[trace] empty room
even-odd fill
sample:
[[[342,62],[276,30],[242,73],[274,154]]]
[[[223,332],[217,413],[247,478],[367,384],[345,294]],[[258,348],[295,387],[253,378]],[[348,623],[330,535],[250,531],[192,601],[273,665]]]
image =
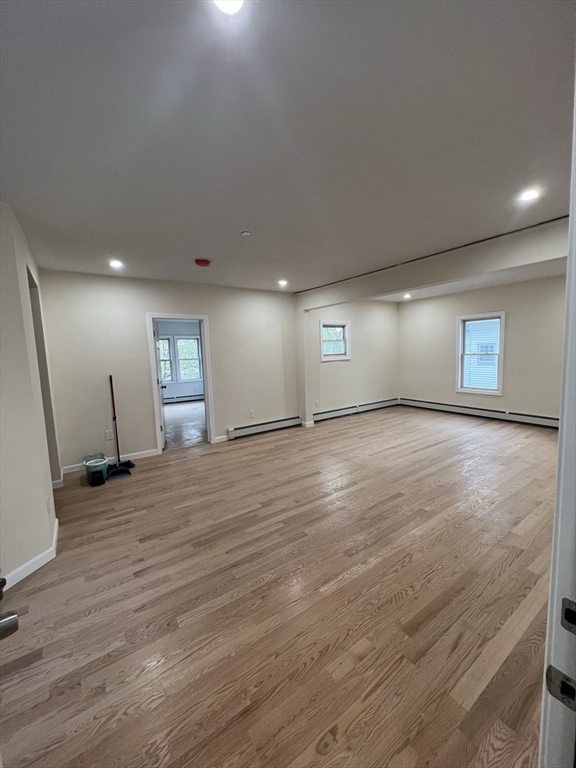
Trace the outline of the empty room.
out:
[[[22,768],[573,768],[576,727],[576,280],[573,189],[574,5],[563,0],[1,0],[1,264],[0,767]]]

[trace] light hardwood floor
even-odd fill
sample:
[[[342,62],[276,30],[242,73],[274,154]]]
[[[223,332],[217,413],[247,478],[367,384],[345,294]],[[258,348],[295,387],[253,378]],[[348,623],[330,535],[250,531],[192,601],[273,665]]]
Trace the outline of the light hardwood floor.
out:
[[[193,402],[169,403],[164,405],[166,437],[166,448],[170,449],[175,448],[189,447],[200,443],[207,442],[206,420],[205,405],[204,401],[191,401]]]
[[[56,492],[61,534],[57,559],[8,592],[1,609],[19,609],[22,628],[2,644],[2,751],[5,768],[33,767],[149,768],[153,766],[229,768],[469,766],[535,768],[555,475],[557,433],[548,429],[398,407],[217,445],[202,445],[139,461],[132,477],[94,488],[80,485],[79,476],[67,476],[65,487]]]

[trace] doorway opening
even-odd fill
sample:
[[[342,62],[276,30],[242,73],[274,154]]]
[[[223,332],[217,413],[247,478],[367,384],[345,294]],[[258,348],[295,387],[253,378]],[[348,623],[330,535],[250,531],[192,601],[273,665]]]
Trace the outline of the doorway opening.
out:
[[[151,335],[153,356],[151,360],[153,371],[158,450],[189,447],[212,441],[213,429],[212,425],[210,356],[208,336],[208,318],[203,316],[172,316],[155,314],[148,316]]]

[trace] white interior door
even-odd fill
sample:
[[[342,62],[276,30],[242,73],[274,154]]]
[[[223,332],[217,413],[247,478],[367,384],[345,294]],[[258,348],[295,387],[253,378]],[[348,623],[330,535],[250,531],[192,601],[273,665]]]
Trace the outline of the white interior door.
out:
[[[546,644],[545,666],[548,677],[556,676],[550,687],[558,693],[558,681],[565,686],[558,699],[550,692],[548,682],[544,681],[539,768],[571,768],[575,764],[576,704],[574,700],[576,677],[576,624],[569,625],[576,618],[569,612],[576,603],[576,162],[574,152],[575,141],[573,147],[567,277],[567,299],[563,385],[560,421],[558,478],[552,552],[551,583]]]
[[[159,332],[155,321],[153,330],[156,354],[156,379],[158,390],[158,401],[160,426],[162,437],[162,449],[164,449],[166,445],[166,430],[165,415],[163,397],[165,386],[162,382],[161,362],[160,351],[160,345]]]

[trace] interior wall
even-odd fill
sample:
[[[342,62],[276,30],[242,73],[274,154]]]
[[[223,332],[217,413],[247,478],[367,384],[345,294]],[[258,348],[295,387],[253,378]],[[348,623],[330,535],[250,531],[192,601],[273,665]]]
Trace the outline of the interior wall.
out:
[[[43,327],[42,312],[39,287],[28,269],[28,274],[34,333],[38,361],[42,400],[52,482],[62,482],[62,473],[60,461],[56,427],[51,392],[49,368]]]
[[[2,204],[0,228],[1,236],[0,259],[0,397],[1,442],[0,495],[2,513],[0,517],[0,568],[11,584],[23,575],[21,569],[35,559],[43,558],[39,565],[51,558],[56,523],[39,371],[28,277],[28,270],[37,281],[37,270],[29,250],[27,242],[10,208]]]
[[[306,328],[307,362],[307,390],[314,412],[330,410],[397,397],[397,360],[398,350],[397,309],[395,304],[371,301],[359,301],[310,311]],[[351,360],[321,362],[320,324],[321,320],[350,321]]]
[[[62,463],[65,467],[78,464],[84,454],[99,451],[112,455],[112,444],[105,439],[105,430],[112,428],[108,383],[109,373],[114,376],[122,454],[129,454],[155,450],[156,442],[152,386],[145,313],[208,315],[210,326],[214,411],[217,437],[226,435],[228,428],[251,423],[249,411],[254,410],[254,422],[298,416],[296,386],[295,319],[293,297],[289,294],[201,285],[50,271],[41,271],[45,330],[51,363],[52,385]]]
[[[474,406],[544,416],[558,417],[562,370],[565,298],[565,278],[561,276],[504,285],[399,304],[399,396],[456,405]],[[460,393],[456,391],[457,359],[457,316],[497,311],[506,311],[505,322],[503,388],[503,396]]]

